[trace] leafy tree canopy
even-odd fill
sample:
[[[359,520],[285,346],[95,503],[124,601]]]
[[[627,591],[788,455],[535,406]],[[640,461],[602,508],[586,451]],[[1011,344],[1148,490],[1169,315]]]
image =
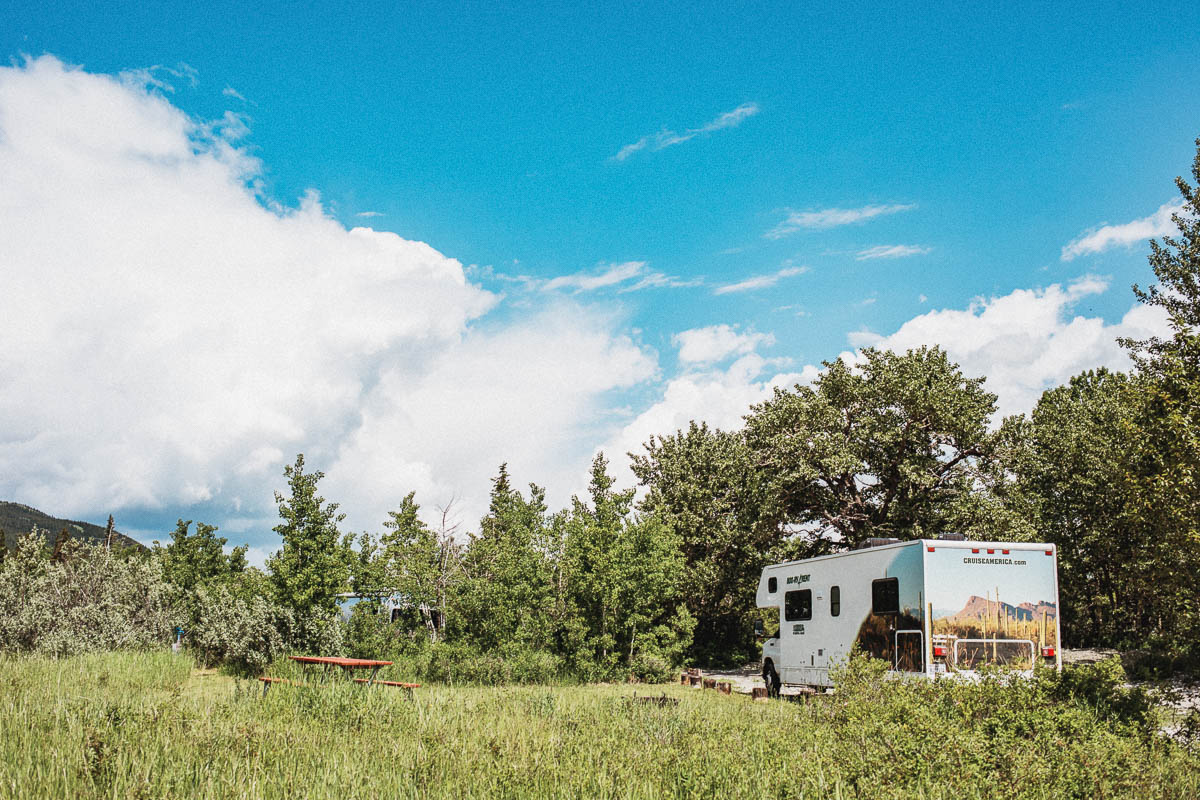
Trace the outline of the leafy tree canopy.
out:
[[[940,348],[921,348],[902,355],[870,349],[863,351],[863,362],[852,366],[841,360],[824,363],[825,371],[811,386],[796,386],[791,390],[776,389],[773,398],[753,407],[746,419],[745,435],[756,466],[767,483],[769,510],[781,524],[796,526],[814,540],[834,538],[851,547],[870,537],[918,538],[956,529],[963,521],[960,504],[969,498],[977,483],[980,463],[990,457],[993,443],[986,426],[995,409],[995,396],[983,390],[983,378],[966,378]]]
[[[318,483],[324,476],[322,472],[305,473],[303,454],[298,454],[294,465],[283,468],[291,493],[286,496],[277,492],[275,496],[282,522],[273,529],[283,538],[283,548],[268,559],[267,566],[272,577],[278,603],[301,612],[316,610],[333,613],[337,606],[336,595],[346,588],[352,554],[349,539],[343,540],[337,526],[345,517],[337,512],[337,504],[328,502],[317,494]]]

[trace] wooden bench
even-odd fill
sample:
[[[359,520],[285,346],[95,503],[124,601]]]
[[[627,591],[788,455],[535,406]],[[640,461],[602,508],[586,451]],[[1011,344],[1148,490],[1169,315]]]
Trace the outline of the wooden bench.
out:
[[[283,678],[264,676],[262,676],[257,679],[263,684],[263,697],[265,697],[269,689],[272,684],[279,683],[287,685],[302,686],[307,685],[302,683]]]
[[[411,695],[413,689],[421,687],[422,684],[397,682],[397,681],[372,680],[365,678],[355,678],[354,682],[360,684],[367,684],[380,685],[401,688],[405,690]],[[263,697],[265,697],[271,685],[276,684],[280,684],[296,686],[307,686],[308,684],[283,678],[266,676],[262,676],[257,679],[263,684]]]
[[[421,687],[421,684],[399,682],[395,681],[377,680],[372,681],[365,678],[354,678],[355,682],[361,684],[379,685],[400,688],[404,689],[410,696],[413,689]]]

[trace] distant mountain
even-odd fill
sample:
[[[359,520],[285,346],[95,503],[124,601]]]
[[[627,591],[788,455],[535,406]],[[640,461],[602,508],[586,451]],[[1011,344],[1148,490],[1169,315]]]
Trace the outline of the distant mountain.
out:
[[[1027,602],[1014,606],[1007,603],[1000,604],[1007,618],[1019,621],[1031,621],[1040,620],[1043,610],[1045,610],[1049,619],[1056,619],[1056,610],[1054,605],[1043,601],[1035,604]],[[983,597],[972,595],[962,610],[955,614],[950,618],[978,619],[981,615],[993,618],[997,611],[996,602]]]
[[[10,548],[14,547],[18,538],[26,535],[35,524],[46,538],[48,546],[52,546],[59,532],[65,528],[72,538],[94,543],[104,543],[107,531],[104,526],[90,523],[56,518],[34,508],[13,502],[0,501],[0,529],[4,534],[4,543]],[[144,545],[123,534],[116,532],[114,538],[114,545],[131,546],[141,549],[146,549]]]

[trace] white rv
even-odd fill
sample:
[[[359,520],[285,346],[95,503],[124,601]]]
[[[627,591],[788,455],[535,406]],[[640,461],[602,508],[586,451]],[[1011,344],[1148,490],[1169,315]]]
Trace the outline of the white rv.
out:
[[[858,550],[767,566],[757,589],[757,607],[778,609],[779,630],[763,647],[763,676],[772,694],[783,684],[828,687],[831,667],[844,662],[855,645],[873,657],[885,659],[896,672],[931,677],[956,671],[970,671],[987,662],[1031,670],[1037,660],[1061,669],[1056,549],[1050,544],[967,541],[957,537],[937,540],[873,540]]]

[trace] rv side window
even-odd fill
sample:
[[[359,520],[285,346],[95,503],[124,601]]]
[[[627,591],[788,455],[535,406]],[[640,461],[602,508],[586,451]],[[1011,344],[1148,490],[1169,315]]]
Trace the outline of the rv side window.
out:
[[[775,593],[777,590],[777,577],[770,577],[768,580],[768,593]]]
[[[785,621],[797,621],[810,620],[812,616],[812,590],[805,589],[785,593]]]
[[[898,578],[877,579],[872,582],[872,613],[879,615],[899,613],[899,599]]]
[[[840,615],[840,586],[832,586],[830,590],[830,614],[835,617]]]

